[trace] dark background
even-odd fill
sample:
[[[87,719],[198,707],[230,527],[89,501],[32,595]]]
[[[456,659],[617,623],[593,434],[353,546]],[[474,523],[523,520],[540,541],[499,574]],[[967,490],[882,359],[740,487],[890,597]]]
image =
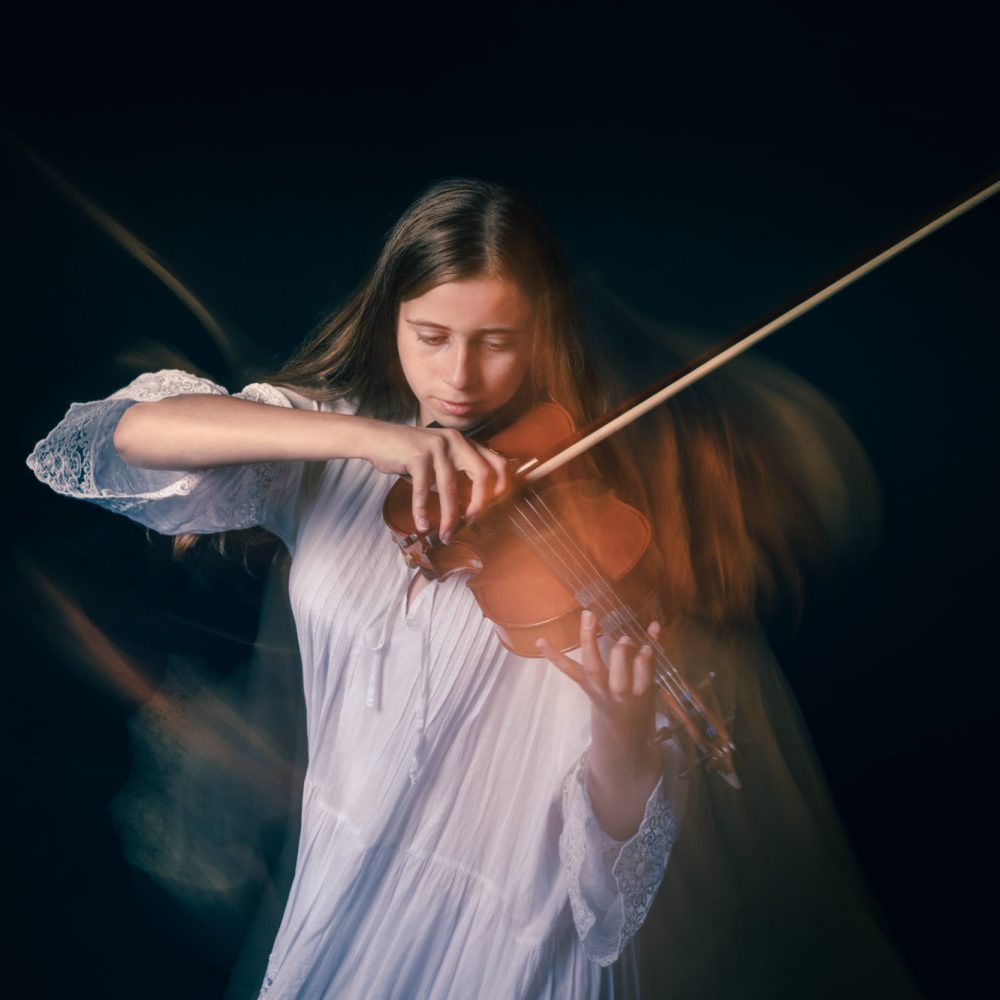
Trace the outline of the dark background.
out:
[[[7,782],[9,965],[36,996],[220,996],[235,943],[209,948],[123,863],[107,805],[129,773],[129,700],[75,665],[30,583],[29,566],[56,578],[126,650],[157,671],[157,637],[207,656],[223,674],[246,654],[241,642],[209,641],[189,622],[209,623],[244,640],[253,634],[256,584],[210,558],[199,570],[168,565],[163,545],[102,511],[56,498],[32,479],[22,459],[74,400],[101,397],[122,383],[121,355],[147,342],[169,345],[234,388],[241,378],[181,303],[61,197],[23,155],[14,135],[139,237],[205,302],[251,362],[273,366],[362,275],[389,224],[424,185],[445,175],[509,177],[535,193],[582,272],[650,320],[719,337],[730,334],[1000,170],[993,56],[973,10],[951,4],[930,23],[896,11],[757,11],[752,18],[716,9],[704,18],[628,15],[586,22],[552,4],[528,14],[430,12],[389,29],[389,11],[367,23],[277,25],[183,17],[13,24],[5,40],[2,270],[7,384],[5,583],[7,666]],[[798,630],[776,629],[773,642],[810,727],[850,840],[904,958],[929,996],[960,995],[990,973],[993,922],[979,915],[993,898],[994,684],[994,414],[1000,202],[986,204],[759,347],[836,400],[872,458],[883,493],[884,531],[867,558],[810,591]]]

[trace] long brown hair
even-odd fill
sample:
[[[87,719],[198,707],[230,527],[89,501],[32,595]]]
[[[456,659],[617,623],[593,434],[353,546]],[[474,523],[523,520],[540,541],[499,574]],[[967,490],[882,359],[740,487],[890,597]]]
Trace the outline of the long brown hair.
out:
[[[416,401],[402,374],[395,341],[399,305],[445,282],[482,277],[510,279],[534,304],[536,313],[535,351],[524,393],[527,405],[549,397],[558,400],[580,421],[602,410],[605,400],[579,336],[573,296],[560,248],[548,223],[527,195],[507,185],[472,179],[451,179],[433,185],[412,203],[390,232],[375,265],[348,301],[331,315],[308,342],[268,381],[287,386],[316,400],[354,399],[361,414],[387,420],[403,420],[416,413]]]
[[[610,396],[607,380],[601,383],[583,346],[569,272],[553,230],[529,195],[509,185],[476,179],[454,178],[433,184],[409,206],[390,231],[374,266],[346,302],[335,309],[281,369],[258,380],[286,387],[317,401],[351,400],[359,414],[389,421],[404,421],[417,413],[417,402],[404,377],[395,344],[399,305],[445,282],[482,277],[510,279],[534,305],[535,329],[529,375],[516,403],[526,408],[543,399],[557,399],[578,422],[585,422],[607,409]],[[217,535],[217,547],[226,550],[228,536],[239,537],[245,546],[270,537],[263,530]],[[186,553],[199,536],[181,535],[174,540],[175,557]],[[618,448],[605,448],[598,457],[619,473]]]
[[[401,371],[395,339],[399,305],[445,282],[492,276],[512,281],[534,304],[537,324],[532,362],[521,400],[524,405],[551,398],[563,405],[579,424],[606,411],[615,393],[607,377],[597,379],[593,361],[580,336],[575,296],[559,245],[546,219],[527,195],[503,183],[453,178],[433,185],[414,201],[390,231],[375,265],[348,300],[328,317],[282,369],[260,380],[287,387],[316,400],[350,399],[363,415],[396,422],[414,416],[418,405]],[[639,431],[613,437],[594,453],[599,469],[625,500],[643,509],[653,522],[658,546],[666,559],[661,595],[667,617],[682,613],[726,621],[747,621],[780,590],[797,598],[801,585],[797,559],[817,546],[824,531],[818,503],[802,489],[804,463],[791,460],[785,450],[790,434],[775,421],[773,404],[733,382],[734,396],[700,387],[661,411]],[[795,401],[790,412],[833,427],[838,418],[804,397]],[[177,553],[190,547],[193,535],[176,538]],[[844,425],[837,424],[828,441],[843,433],[854,441]]]

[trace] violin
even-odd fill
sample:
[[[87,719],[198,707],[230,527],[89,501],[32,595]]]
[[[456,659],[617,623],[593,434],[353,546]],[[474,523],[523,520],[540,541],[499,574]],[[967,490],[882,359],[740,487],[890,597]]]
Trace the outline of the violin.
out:
[[[647,643],[653,649],[653,677],[667,714],[677,727],[664,727],[654,738],[661,741],[676,733],[693,761],[721,775],[732,787],[739,787],[734,761],[735,746],[726,728],[679,672],[660,643],[648,636],[635,610],[654,603],[663,566],[648,519],[638,510],[622,501],[598,476],[590,458],[580,458],[559,468],[536,487],[515,471],[513,489],[471,523],[461,522],[448,545],[441,544],[434,530],[419,532],[412,518],[412,485],[403,478],[392,485],[382,514],[408,562],[439,580],[459,572],[471,573],[468,583],[483,613],[494,624],[501,643],[521,657],[541,657],[535,642],[543,636],[564,653],[579,646],[580,616],[585,609],[594,613],[600,632],[613,641],[627,635],[637,647]],[[538,455],[573,437],[576,429],[568,412],[556,403],[543,401],[482,443],[524,471]],[[428,515],[432,524],[440,520],[435,496],[431,493]]]
[[[660,561],[646,517],[616,497],[583,458],[589,449],[701,378],[1000,191],[1000,179],[996,178],[897,240],[888,242],[859,264],[846,267],[819,289],[807,291],[757,324],[716,346],[585,428],[576,430],[568,413],[555,403],[541,403],[485,442],[515,465],[515,488],[471,523],[461,523],[448,546],[442,545],[434,531],[420,532],[412,519],[410,483],[400,479],[390,491],[382,513],[409,563],[439,580],[460,571],[472,573],[469,584],[485,616],[496,625],[500,642],[523,657],[539,657],[534,641],[543,636],[564,652],[577,647],[581,611],[592,610],[603,634],[614,640],[624,636],[654,649],[654,680],[688,755],[738,789],[734,744],[725,726],[679,673],[660,644],[647,636],[635,611],[653,597],[660,574]],[[664,739],[674,732],[669,726],[657,735]]]

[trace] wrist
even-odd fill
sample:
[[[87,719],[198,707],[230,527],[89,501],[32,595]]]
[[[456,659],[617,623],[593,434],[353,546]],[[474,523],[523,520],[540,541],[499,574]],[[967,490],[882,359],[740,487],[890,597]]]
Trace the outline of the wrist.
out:
[[[398,425],[375,418],[352,416],[346,431],[350,453],[347,457],[360,459],[367,462],[381,472],[394,472],[399,464],[398,452],[400,448],[391,436],[400,429]]]
[[[611,738],[600,727],[593,732],[586,779],[589,796],[595,819],[602,830],[615,840],[623,842],[633,836],[640,828],[648,800],[660,779],[661,761],[659,749],[648,746],[645,742]]]
[[[647,731],[635,726],[622,726],[598,711],[592,711],[591,730],[592,736],[591,769],[595,776],[604,783],[614,782],[647,784],[652,776],[658,776],[661,768],[661,752],[658,746],[650,744]]]
[[[379,456],[382,450],[380,445],[383,422],[372,418],[353,415],[339,415],[343,421],[340,430],[340,436],[343,441],[344,458],[360,459],[377,466]]]

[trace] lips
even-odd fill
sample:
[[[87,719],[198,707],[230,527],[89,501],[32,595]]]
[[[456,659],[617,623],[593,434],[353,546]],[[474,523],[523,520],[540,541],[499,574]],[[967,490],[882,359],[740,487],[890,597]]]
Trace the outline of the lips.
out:
[[[436,401],[442,409],[447,413],[454,416],[464,416],[474,411],[478,404],[475,402],[460,402],[447,400],[439,398]]]

